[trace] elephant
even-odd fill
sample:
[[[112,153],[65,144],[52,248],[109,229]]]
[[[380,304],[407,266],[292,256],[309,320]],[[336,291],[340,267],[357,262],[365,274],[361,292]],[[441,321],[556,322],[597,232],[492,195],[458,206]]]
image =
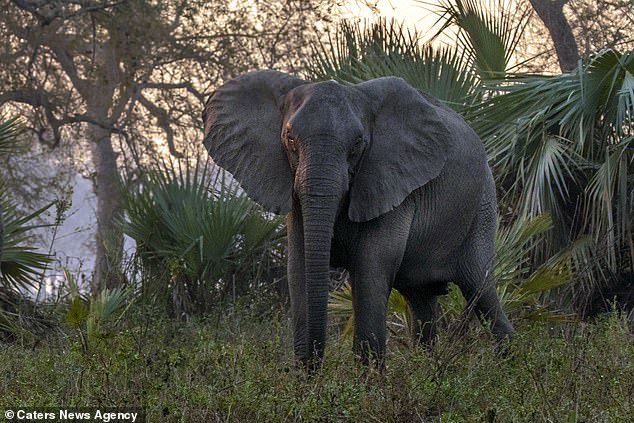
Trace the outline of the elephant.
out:
[[[259,70],[230,79],[211,94],[203,110],[204,146],[215,163],[232,173],[247,194],[269,212],[287,214],[288,256],[287,268],[295,357],[311,367],[323,365],[331,265],[349,270],[355,322],[353,348],[363,361],[383,360],[385,351],[387,302],[392,287],[404,295],[418,323],[418,336],[426,342],[434,342],[437,297],[447,292],[447,282],[453,282],[482,319],[490,323],[493,336],[500,341],[511,337],[514,330],[501,305],[494,286],[493,267],[497,209],[495,186],[483,144],[463,118],[436,99],[416,89],[399,77],[383,77],[351,85],[330,81],[311,82],[274,70]]]

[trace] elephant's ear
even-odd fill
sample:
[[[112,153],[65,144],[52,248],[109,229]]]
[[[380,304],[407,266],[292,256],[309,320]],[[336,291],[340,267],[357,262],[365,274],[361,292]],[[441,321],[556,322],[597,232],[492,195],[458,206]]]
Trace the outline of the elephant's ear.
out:
[[[445,164],[451,139],[447,128],[438,113],[438,109],[401,78],[385,77],[358,84],[356,87],[369,96],[373,103],[374,122],[371,131],[370,143],[351,186],[349,216],[352,221],[361,222],[373,219],[395,208],[412,192],[438,176]]]
[[[215,162],[232,173],[250,197],[268,210],[277,213],[289,212],[291,205],[292,173],[280,141],[282,121],[282,97],[292,89],[307,82],[281,72],[268,70],[249,73],[228,81],[214,92],[208,100],[203,113],[204,133],[204,145]]]

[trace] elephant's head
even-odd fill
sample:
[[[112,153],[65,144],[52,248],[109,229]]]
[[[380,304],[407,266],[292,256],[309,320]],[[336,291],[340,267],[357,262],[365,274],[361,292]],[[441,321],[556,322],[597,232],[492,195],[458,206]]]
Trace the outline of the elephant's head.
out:
[[[386,77],[352,86],[345,86],[332,81],[310,83],[277,71],[259,71],[235,78],[219,88],[208,100],[203,116],[205,131],[204,143],[215,162],[230,171],[253,199],[272,212],[285,214],[293,207],[303,221],[307,312],[307,338],[304,342],[302,358],[311,358],[314,352],[321,356],[325,338],[330,246],[334,223],[338,213],[347,213],[350,221],[363,222],[376,218],[397,206],[413,191],[439,175],[446,160],[449,134],[435,107],[423,96],[400,78]]]

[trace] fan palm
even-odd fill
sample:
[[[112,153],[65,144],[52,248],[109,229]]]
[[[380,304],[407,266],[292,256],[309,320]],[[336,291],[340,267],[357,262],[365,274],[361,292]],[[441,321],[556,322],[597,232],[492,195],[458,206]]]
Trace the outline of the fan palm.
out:
[[[623,54],[612,50],[603,50],[589,57],[573,72],[555,76],[521,75],[509,78],[489,87],[499,94],[473,106],[469,113],[470,120],[481,135],[492,157],[492,164],[499,181],[510,194],[505,203],[512,203],[520,214],[551,213],[557,230],[543,247],[550,252],[567,244],[579,234],[590,233],[599,247],[594,250],[594,258],[584,257],[579,260],[616,272],[634,265],[634,249],[632,227],[634,204],[634,166],[632,118],[634,114],[634,51]]]
[[[29,309],[31,305],[18,294],[37,284],[50,259],[47,255],[36,252],[33,248],[24,245],[27,240],[27,234],[30,230],[47,225],[39,225],[34,223],[35,219],[52,206],[52,203],[26,216],[21,216],[17,211],[17,205],[8,199],[8,193],[0,174],[0,329],[5,335],[14,336],[20,333],[25,333],[25,329],[20,322],[29,322],[30,329],[35,329],[39,324],[39,319],[32,316],[26,317],[21,315],[23,309]],[[0,121],[0,155],[7,155],[18,151],[17,137],[20,131],[20,124],[17,118]]]
[[[274,254],[284,235],[280,218],[269,218],[217,167],[210,167],[208,162],[197,161],[195,165],[165,164],[157,169],[144,172],[142,179],[133,184],[128,180],[129,189],[124,190],[123,205],[127,216],[121,223],[123,231],[137,242],[137,253],[146,269],[155,277],[151,284],[156,285],[167,269],[169,274],[163,279],[167,286],[155,287],[167,291],[175,301],[172,305],[176,315],[188,314],[194,311],[202,311],[212,303],[211,294],[221,294],[229,288],[235,288],[238,282],[238,289],[245,290],[258,279],[262,272],[262,267],[275,261]]]
[[[410,31],[394,21],[381,20],[370,25],[354,24],[343,22],[328,42],[319,45],[310,56],[306,67],[310,77],[317,79],[333,79],[346,83],[357,83],[368,79],[386,76],[400,76],[415,87],[436,97],[460,113],[466,105],[477,103],[483,96],[482,83],[490,79],[503,77],[512,67],[512,56],[527,23],[528,8],[518,8],[511,12],[502,0],[457,0],[442,2],[438,5],[428,5],[437,13],[440,28],[436,36],[449,28],[457,28],[455,45],[447,47],[433,47],[430,43],[422,44],[419,35],[414,31]]]
[[[381,20],[364,28],[360,23],[352,24],[345,22],[340,25],[334,36],[329,38],[328,42],[320,45],[310,57],[306,67],[310,77],[317,79],[332,79],[351,84],[383,76],[400,76],[413,86],[437,97],[456,110],[460,110],[479,96],[479,80],[456,48],[446,47],[435,49],[428,45],[421,47],[418,35],[414,32],[410,32],[394,21]]]
[[[529,22],[528,17],[531,11],[531,7],[518,2],[514,4],[501,0],[441,0],[438,4],[419,1],[433,11],[438,17],[437,23],[440,27],[434,38],[443,33],[455,28],[455,34],[454,39],[462,61],[466,63],[469,69],[474,70],[482,81],[502,78],[518,64],[513,65],[513,56],[526,26]]]
[[[24,289],[34,285],[41,276],[41,272],[45,269],[48,262],[48,256],[35,252],[33,248],[23,246],[27,238],[28,231],[45,225],[34,224],[35,219],[52,206],[52,203],[26,216],[21,216],[17,211],[17,205],[8,199],[8,193],[0,174],[0,280],[3,288]],[[17,151],[18,145],[16,138],[20,130],[19,121],[15,118],[0,123],[0,155],[5,155]]]

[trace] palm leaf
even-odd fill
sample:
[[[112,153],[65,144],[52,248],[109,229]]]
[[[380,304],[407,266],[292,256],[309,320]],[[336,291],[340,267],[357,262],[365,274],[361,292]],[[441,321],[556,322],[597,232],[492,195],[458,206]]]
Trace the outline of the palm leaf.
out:
[[[35,248],[24,246],[29,242],[28,232],[36,228],[49,227],[49,224],[35,224],[34,221],[55,203],[51,203],[26,216],[20,216],[15,204],[6,199],[6,192],[0,186],[0,218],[3,222],[2,247],[2,254],[0,258],[0,282],[19,290],[24,290],[30,287],[35,287],[37,282],[41,279],[51,258],[46,254],[36,252]]]
[[[634,186],[632,175],[632,162],[634,156],[630,147],[632,136],[634,54],[630,52],[622,54],[612,50],[605,50],[592,55],[573,72],[556,76],[518,75],[510,77],[503,83],[489,84],[489,88],[499,93],[467,110],[469,119],[482,138],[488,150],[497,180],[504,190],[514,193],[510,197],[514,207],[521,213],[532,214],[544,211],[551,212],[557,230],[544,245],[544,255],[548,256],[568,243],[578,235],[587,232],[603,244],[608,266],[615,273],[619,267],[630,266],[634,251],[631,241]],[[631,249],[629,253],[619,253],[625,248]],[[574,198],[569,197],[572,187],[575,194]]]
[[[508,4],[501,0],[443,0],[437,4],[420,1],[437,14],[440,28],[434,38],[453,27],[457,28],[456,37],[458,47],[472,68],[476,70],[481,80],[500,79],[509,71],[512,57],[527,25],[530,8],[516,5],[516,9],[512,11],[508,9]]]
[[[309,76],[316,79],[334,79],[344,83],[355,84],[369,79],[387,76],[398,76],[408,81],[411,85],[440,99],[456,110],[461,110],[464,106],[478,98],[478,78],[470,69],[457,49],[448,47],[435,49],[428,45],[420,47],[419,36],[393,21],[382,20],[370,25],[352,24],[345,22],[338,27],[335,35],[316,47],[307,64]]]
[[[235,274],[244,275],[244,284],[252,282],[260,273],[261,267],[270,262],[267,257],[273,247],[279,244],[284,235],[281,218],[272,218],[264,214],[261,210],[224,171],[214,165],[207,159],[190,162],[164,162],[159,168],[146,170],[140,181],[126,183],[130,188],[124,190],[123,206],[125,210],[125,217],[120,223],[123,231],[137,242],[137,254],[148,271],[156,273],[157,279],[162,280],[166,292],[171,290],[174,298],[187,294],[203,308],[207,302],[206,298],[226,288],[229,282],[234,283]]]
[[[0,156],[2,156],[14,153],[19,150],[19,145],[16,139],[21,132],[22,129],[20,119],[16,117],[6,120],[0,115]]]

